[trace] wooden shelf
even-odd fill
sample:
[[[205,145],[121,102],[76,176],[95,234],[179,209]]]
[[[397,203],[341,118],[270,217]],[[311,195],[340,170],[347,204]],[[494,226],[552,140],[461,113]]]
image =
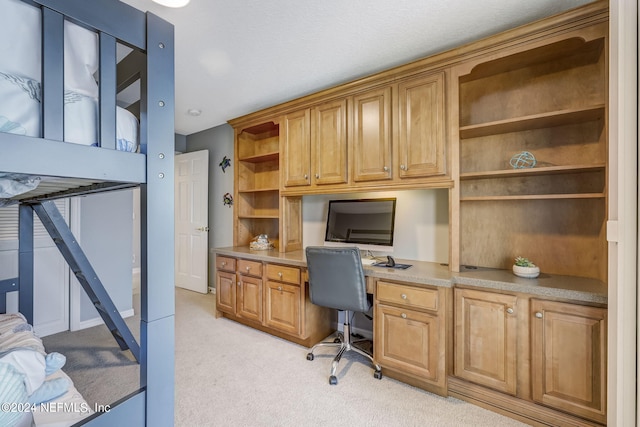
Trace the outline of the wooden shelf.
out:
[[[274,219],[278,220],[280,216],[276,215],[238,215],[238,219]]]
[[[268,188],[252,189],[240,189],[239,188],[238,193],[250,193],[269,192],[275,192],[279,191],[279,188],[275,187],[272,188]]]
[[[490,171],[460,173],[460,179],[463,180],[501,178],[529,176],[575,173],[588,172],[592,172],[601,170],[605,171],[605,164],[597,164],[595,165],[569,165],[531,168],[519,169],[513,169]]]
[[[460,138],[465,139],[514,132],[565,125],[595,120],[604,118],[605,110],[604,104],[582,108],[563,110],[531,115],[478,124],[463,126],[459,128]]]
[[[460,198],[461,202],[470,201],[498,201],[521,200],[541,200],[564,199],[594,199],[605,198],[605,193],[572,193],[570,194],[547,194],[525,195],[492,196],[482,196],[466,197]]]
[[[258,155],[250,156],[238,159],[239,161],[251,163],[258,163],[270,161],[277,161],[279,158],[279,152],[269,152],[271,153],[266,153]]]

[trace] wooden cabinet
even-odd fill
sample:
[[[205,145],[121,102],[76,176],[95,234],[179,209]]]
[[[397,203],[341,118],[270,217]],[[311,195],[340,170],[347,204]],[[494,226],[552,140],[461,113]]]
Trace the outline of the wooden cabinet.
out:
[[[357,182],[381,180],[390,180],[392,176],[392,155],[391,112],[392,94],[390,85],[385,87],[378,88],[354,95],[351,99],[352,110],[351,119],[351,133],[353,181]]]
[[[530,419],[544,424],[563,425],[592,425],[582,419],[606,424],[607,309],[568,302],[549,301],[524,294],[515,295],[458,287],[454,291],[455,328],[454,341],[454,376],[469,382],[449,381],[452,395],[483,402],[500,410],[510,410],[515,406]]]
[[[399,125],[397,170],[400,178],[412,178],[444,175],[446,171],[446,159],[445,155],[446,143],[445,100],[445,72],[436,72],[404,79],[398,85],[398,119]]]
[[[460,264],[505,269],[510,269],[515,256],[522,255],[534,260],[544,273],[585,277],[607,281],[607,243],[605,234],[607,214],[607,27],[606,23],[596,23],[590,27],[569,31],[541,45],[537,44],[528,49],[521,46],[501,51],[500,57],[487,61],[475,61],[460,66],[457,79],[459,94],[459,232]]]
[[[267,264],[266,310],[265,324],[270,327],[288,333],[295,335],[300,335],[302,296],[300,278],[302,277],[298,268],[273,264]]]
[[[339,99],[334,101],[326,102],[311,109],[311,141],[313,173],[313,184],[318,185],[343,184],[347,183],[347,128],[346,99]]]
[[[516,395],[517,331],[517,318],[515,314],[518,299],[514,296],[474,290],[456,288],[454,292],[455,310],[455,345],[454,374],[458,377],[512,395]]]
[[[283,167],[283,185],[286,187],[301,186],[307,186],[311,184],[311,145],[310,122],[310,109],[304,109],[299,111],[293,112],[285,115],[282,120],[282,149],[283,157],[282,161]]]
[[[534,299],[531,305],[533,316],[531,327],[532,341],[532,382],[533,398],[535,402],[606,424],[606,382],[607,360],[606,356],[607,338],[607,309]]]
[[[303,277],[303,271],[300,267],[218,255],[216,259],[216,307],[218,312],[227,317],[252,327],[309,347],[332,333],[332,324],[335,319],[335,311],[310,303],[308,286]]]
[[[340,99],[335,101],[326,102],[309,109],[305,109],[286,114],[283,119],[283,141],[282,145],[283,159],[283,186],[288,187],[342,184],[347,183],[347,157],[346,100]]]
[[[446,345],[446,322],[445,318],[446,290],[442,288],[419,287],[377,279],[375,292],[376,298],[374,310],[374,358],[383,368],[384,374],[392,376],[400,374],[403,379],[437,393],[446,395],[445,351]]]

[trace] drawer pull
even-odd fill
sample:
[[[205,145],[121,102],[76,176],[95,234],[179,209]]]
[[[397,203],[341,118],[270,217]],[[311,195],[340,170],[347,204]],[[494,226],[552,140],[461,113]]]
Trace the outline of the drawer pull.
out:
[[[278,286],[277,290],[280,291],[282,291],[282,287],[280,286]]]
[[[221,264],[222,267],[225,267],[227,265],[226,261],[222,261]]]
[[[543,314],[540,312],[536,312],[535,315],[536,318],[541,318],[539,319],[543,318]]]
[[[251,266],[250,268],[250,266],[246,266],[246,270],[247,272],[250,271]]]
[[[404,300],[408,299],[407,298],[407,295],[405,294],[401,294],[401,298]]]
[[[513,308],[507,308],[506,312],[509,314],[513,314],[514,312]]]
[[[282,278],[283,274],[282,272],[279,272],[277,273],[280,278]]]
[[[238,281],[237,284],[237,286],[242,286],[242,281]]]
[[[401,313],[401,317],[404,319],[408,318],[407,317],[407,315],[405,313]]]

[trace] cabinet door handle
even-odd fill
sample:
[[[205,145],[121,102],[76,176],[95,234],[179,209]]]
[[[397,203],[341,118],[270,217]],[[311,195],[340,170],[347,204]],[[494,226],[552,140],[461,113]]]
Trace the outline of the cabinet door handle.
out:
[[[242,281],[238,281],[237,284],[237,286],[241,286],[242,285]]]
[[[282,287],[280,286],[278,286],[277,290],[280,291],[282,291]]]
[[[408,318],[407,317],[407,315],[405,313],[401,313],[401,317],[404,319]]]
[[[401,298],[404,300],[408,299],[407,298],[406,294],[401,294]]]
[[[509,314],[513,314],[514,312],[513,308],[509,307],[510,308],[507,308],[506,312]]]
[[[384,170],[385,172],[389,170],[390,169],[386,166],[384,166],[383,168],[383,172]]]
[[[404,171],[405,170],[407,169],[405,165],[403,164],[404,165],[400,165],[400,169]]]
[[[304,179],[307,180],[308,178],[308,174],[304,174]]]
[[[539,319],[543,318],[543,314],[540,312],[536,312],[535,315],[536,318],[541,318]]]
[[[317,179],[321,178],[320,177],[320,176],[317,172],[315,175],[316,180]]]

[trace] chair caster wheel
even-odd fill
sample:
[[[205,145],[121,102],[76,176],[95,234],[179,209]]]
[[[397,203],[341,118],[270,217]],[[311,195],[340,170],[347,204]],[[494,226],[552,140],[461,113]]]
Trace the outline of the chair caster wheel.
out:
[[[306,360],[312,361],[314,360],[314,356],[313,353],[308,353],[306,357],[308,359]]]
[[[330,376],[329,380],[329,384],[332,385],[337,385],[338,381],[337,382],[337,377],[332,375],[333,376]]]
[[[375,371],[374,374],[374,378],[379,379],[379,381],[382,377],[382,372],[380,371]]]

